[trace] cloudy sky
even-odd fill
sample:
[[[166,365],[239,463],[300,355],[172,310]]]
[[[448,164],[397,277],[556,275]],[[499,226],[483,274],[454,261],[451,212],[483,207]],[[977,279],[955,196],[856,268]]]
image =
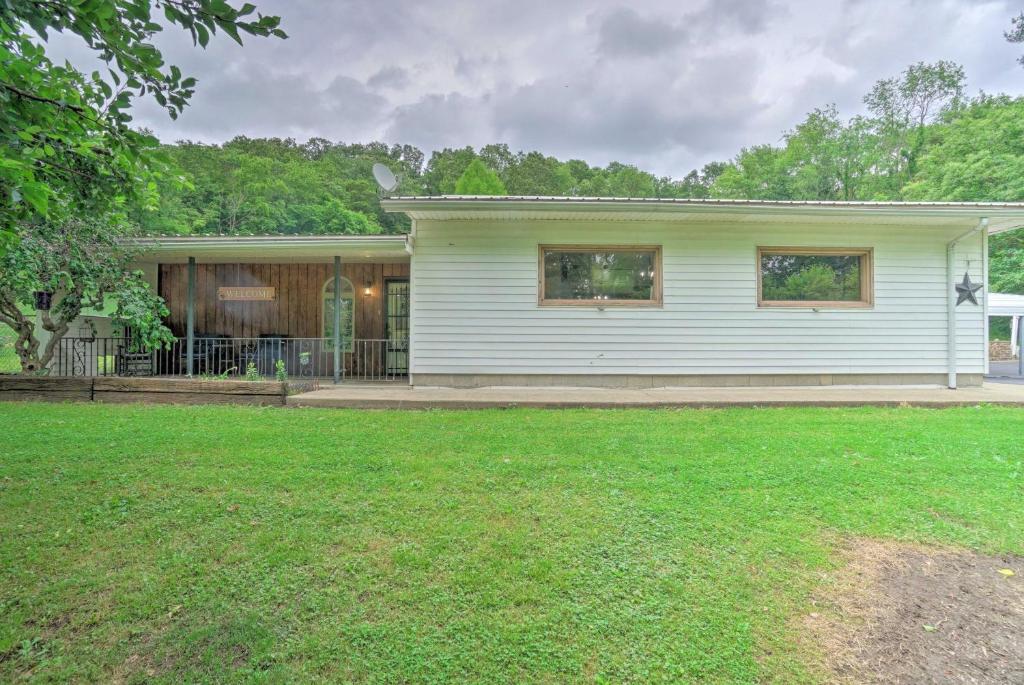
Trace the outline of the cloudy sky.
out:
[[[561,158],[581,158],[598,165],[617,160],[676,177],[709,160],[730,158],[744,145],[776,141],[811,108],[834,102],[845,116],[861,112],[861,98],[876,80],[897,74],[909,63],[950,58],[966,67],[970,92],[1024,92],[1024,70],[1015,60],[1024,48],[1006,43],[1001,35],[1024,2],[945,0],[654,0],[648,2],[553,0],[252,0],[265,13],[280,15],[290,39],[250,39],[243,48],[221,35],[204,51],[193,47],[186,33],[169,31],[158,41],[170,61],[200,80],[196,95],[183,116],[173,123],[154,106],[141,106],[136,119],[166,140],[224,141],[237,134],[305,138],[316,136],[347,142],[381,140],[414,144],[425,150],[505,141],[514,149],[538,149]]]

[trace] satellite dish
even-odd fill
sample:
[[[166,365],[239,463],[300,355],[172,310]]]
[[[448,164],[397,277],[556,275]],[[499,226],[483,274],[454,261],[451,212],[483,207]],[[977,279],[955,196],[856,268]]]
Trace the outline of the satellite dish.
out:
[[[398,185],[399,181],[393,172],[386,166],[380,163],[374,163],[372,169],[373,176],[380,187],[384,192],[393,191]]]

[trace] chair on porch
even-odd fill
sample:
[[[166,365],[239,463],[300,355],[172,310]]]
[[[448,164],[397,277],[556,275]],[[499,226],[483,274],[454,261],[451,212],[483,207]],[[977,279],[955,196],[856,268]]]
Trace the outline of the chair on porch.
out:
[[[192,373],[222,373],[229,370],[235,360],[230,338],[226,335],[203,333],[196,333],[194,337],[192,359]],[[181,368],[183,372],[188,369],[188,354],[187,345],[182,345],[180,358]]]

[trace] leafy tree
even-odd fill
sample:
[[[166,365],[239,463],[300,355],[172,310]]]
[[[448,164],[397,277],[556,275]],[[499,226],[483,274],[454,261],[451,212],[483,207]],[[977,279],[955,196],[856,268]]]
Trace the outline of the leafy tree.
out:
[[[478,156],[472,147],[468,147],[457,149],[446,148],[440,151],[433,152],[423,174],[424,190],[428,195],[441,195],[454,193],[456,183],[469,165]]]
[[[0,9],[0,234],[10,240],[19,225],[44,219],[75,226],[74,216],[106,214],[125,198],[145,201],[152,198],[151,177],[162,169],[153,154],[157,142],[152,136],[130,129],[131,108],[137,98],[150,96],[174,118],[180,113],[194,92],[195,79],[183,76],[178,66],[167,66],[151,38],[163,28],[152,15],[158,9],[167,23],[189,30],[194,42],[204,47],[219,29],[241,44],[241,34],[285,37],[277,17],[257,15],[248,20],[256,8],[248,3],[237,9],[223,0],[1,0]],[[104,74],[97,70],[88,75],[69,64],[56,64],[48,57],[45,44],[52,31],[78,36],[106,66]]]
[[[149,287],[141,271],[131,271],[130,265],[137,251],[128,240],[135,232],[128,225],[111,216],[88,220],[75,220],[60,224],[45,222],[22,234],[12,247],[0,260],[0,322],[10,327],[16,334],[15,350],[24,373],[44,372],[68,331],[70,323],[85,309],[102,309],[112,298],[117,301],[113,317],[116,324],[130,327],[134,342],[144,349],[151,349],[173,341],[173,337],[162,321],[169,313],[163,302]],[[34,320],[34,294],[38,291],[53,293],[51,310],[39,312],[41,331]],[[49,337],[44,344],[44,331]]]
[[[898,77],[878,81],[863,101],[874,116],[881,147],[879,162],[881,174],[889,179],[888,189],[890,197],[896,198],[899,190],[915,173],[917,159],[925,145],[925,127],[950,110],[954,110],[962,104],[966,80],[962,66],[948,61],[940,61],[933,64],[919,63],[910,66]]]
[[[783,150],[770,145],[759,145],[751,148],[744,148],[737,157],[716,179],[711,189],[711,196],[719,198],[737,198],[778,200],[792,198],[792,180],[787,168],[787,161]]]
[[[1007,41],[1013,43],[1024,43],[1024,12],[1011,19],[1011,29],[1003,34]],[[1017,61],[1024,67],[1024,56],[1020,56]]]
[[[904,196],[911,200],[985,201],[1009,202],[1024,201],[1024,98],[994,97],[982,96],[962,110],[946,117],[942,123],[930,128],[926,152],[921,156],[918,175],[904,190]],[[992,236],[990,243],[989,285],[993,291],[1024,294],[1024,238],[1019,230]]]
[[[986,201],[1024,201],[1024,98],[1013,99],[1005,97],[981,97],[960,111],[951,114],[928,130],[926,147],[920,157],[916,177],[903,189],[903,197],[912,200]]]
[[[515,166],[518,162],[518,156],[511,151],[506,143],[486,145],[479,150],[479,157],[487,167],[495,171],[500,177],[507,173],[509,169]]]
[[[368,151],[366,146],[333,145],[321,140],[301,146],[290,139],[253,139],[239,137],[221,146],[189,143],[166,147],[166,154],[192,181],[188,187],[161,186],[159,209],[155,212],[137,208],[134,216],[148,233],[171,234],[266,234],[285,233],[324,234],[333,233],[364,234],[382,232],[381,218],[396,232],[405,227],[401,219],[385,215],[381,209],[370,169],[375,160],[384,159],[394,168],[397,163],[386,148]],[[408,151],[392,150],[399,158]]]
[[[455,193],[459,195],[506,195],[507,191],[501,180],[495,172],[489,168],[479,159],[474,159],[456,182]]]
[[[567,195],[572,185],[572,178],[566,169],[556,158],[543,155],[538,151],[517,155],[516,162],[507,169],[502,178],[510,194],[515,195],[534,195],[557,196]]]

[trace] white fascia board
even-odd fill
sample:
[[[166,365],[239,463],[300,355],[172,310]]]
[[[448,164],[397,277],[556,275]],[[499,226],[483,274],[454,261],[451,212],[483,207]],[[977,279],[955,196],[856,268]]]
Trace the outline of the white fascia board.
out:
[[[1024,203],[867,202],[724,200],[691,200],[590,198],[438,196],[434,197],[402,197],[382,200],[385,211],[405,213],[414,219],[441,212],[450,213],[455,219],[460,212],[477,215],[484,212],[506,213],[525,212],[542,212],[566,216],[579,212],[606,212],[610,217],[627,218],[631,214],[656,214],[662,219],[670,219],[673,214],[685,219],[690,215],[734,214],[776,216],[783,215],[829,218],[877,216],[891,219],[931,217],[963,220],[973,223],[983,216],[990,218],[990,234],[1024,226]]]

